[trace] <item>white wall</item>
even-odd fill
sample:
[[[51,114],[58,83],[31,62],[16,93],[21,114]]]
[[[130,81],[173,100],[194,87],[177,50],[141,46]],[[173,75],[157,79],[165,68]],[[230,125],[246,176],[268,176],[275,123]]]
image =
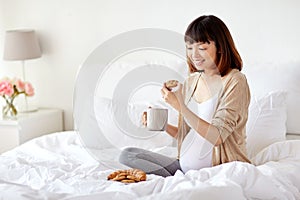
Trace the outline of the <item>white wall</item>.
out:
[[[300,1],[294,0],[264,0],[242,1],[234,0],[222,1],[212,0],[208,1],[196,0],[185,1],[181,0],[168,0],[164,1],[152,0],[129,0],[125,1],[119,0],[50,0],[0,0],[0,47],[3,47],[4,31],[9,29],[26,28],[32,28],[36,30],[40,39],[44,57],[26,62],[27,80],[31,81],[35,87],[36,95],[30,100],[39,106],[48,107],[56,107],[64,109],[65,115],[65,130],[73,129],[72,106],[72,98],[76,74],[80,66],[91,52],[104,41],[120,33],[139,28],[162,28],[184,33],[187,26],[193,19],[203,14],[214,14],[220,17],[227,24],[230,29],[245,63],[245,67],[254,62],[277,62],[300,61],[300,38],[300,29],[298,25],[300,17]],[[14,75],[21,76],[21,64],[17,62],[9,62],[0,59],[0,75]],[[0,48],[0,55],[3,56],[3,48]]]

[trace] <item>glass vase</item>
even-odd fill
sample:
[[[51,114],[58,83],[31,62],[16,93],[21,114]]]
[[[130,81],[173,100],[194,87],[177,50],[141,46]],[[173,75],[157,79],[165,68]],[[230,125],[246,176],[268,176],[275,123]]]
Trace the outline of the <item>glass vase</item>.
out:
[[[16,108],[12,103],[8,103],[10,104],[6,104],[4,107],[3,105],[2,112],[3,119],[16,119],[17,117],[17,113],[18,113]]]

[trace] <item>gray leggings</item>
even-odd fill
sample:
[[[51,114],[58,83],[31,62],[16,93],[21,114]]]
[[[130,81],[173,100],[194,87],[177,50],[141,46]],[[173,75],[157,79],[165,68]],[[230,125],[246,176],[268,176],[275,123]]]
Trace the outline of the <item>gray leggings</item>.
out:
[[[179,162],[176,158],[172,158],[156,153],[146,150],[138,148],[132,147],[130,147],[123,150],[119,158],[119,162],[129,167],[134,168],[140,169],[144,171],[148,174],[154,174],[165,177],[174,175],[177,170],[181,170]]]

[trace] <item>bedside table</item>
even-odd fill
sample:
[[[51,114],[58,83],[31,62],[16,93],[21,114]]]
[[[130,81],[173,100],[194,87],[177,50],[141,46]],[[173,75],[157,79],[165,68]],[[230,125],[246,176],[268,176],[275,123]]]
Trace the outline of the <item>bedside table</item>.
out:
[[[17,146],[33,138],[41,136],[50,133],[56,132],[63,131],[63,111],[59,109],[44,108],[40,108],[38,111],[34,112],[23,113],[19,113],[16,120],[0,120],[0,154]]]

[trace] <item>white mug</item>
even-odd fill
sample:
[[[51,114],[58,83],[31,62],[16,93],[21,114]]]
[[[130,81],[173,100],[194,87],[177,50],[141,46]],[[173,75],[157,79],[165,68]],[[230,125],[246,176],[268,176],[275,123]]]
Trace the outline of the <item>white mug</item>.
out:
[[[149,108],[147,111],[147,126],[148,130],[153,131],[165,131],[167,126],[168,118],[168,109],[160,108]]]

